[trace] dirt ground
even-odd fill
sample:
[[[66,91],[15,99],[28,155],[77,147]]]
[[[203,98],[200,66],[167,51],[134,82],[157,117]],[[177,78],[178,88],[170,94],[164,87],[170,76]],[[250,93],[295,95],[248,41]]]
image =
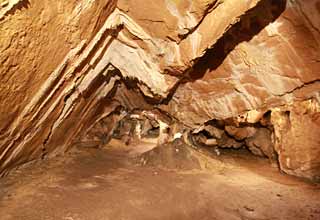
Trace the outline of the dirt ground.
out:
[[[281,220],[320,220],[320,185],[315,184],[280,173],[276,168],[271,167],[266,159],[255,157],[244,151],[233,151],[223,152],[220,156],[202,157],[202,168],[184,167],[169,168],[165,166],[165,161],[161,161],[161,165],[150,163],[144,158],[134,157],[125,150],[105,149],[75,149],[67,155],[60,157],[28,165],[14,172],[10,175],[0,180],[0,220],[7,220],[152,220],[160,219],[185,220],[190,219],[215,220]],[[173,152],[181,155],[181,150],[177,148]]]

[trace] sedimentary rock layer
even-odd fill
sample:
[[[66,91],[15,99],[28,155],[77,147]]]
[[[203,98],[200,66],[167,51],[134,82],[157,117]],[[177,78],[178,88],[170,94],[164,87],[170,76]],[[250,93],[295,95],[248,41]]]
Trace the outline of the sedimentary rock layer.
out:
[[[230,0],[208,0],[186,1],[171,0],[151,1],[112,0],[102,2],[91,0],[64,2],[21,0],[2,4],[0,15],[0,77],[0,172],[4,173],[18,165],[39,158],[62,153],[76,144],[83,142],[99,145],[105,143],[114,132],[117,125],[130,111],[139,110],[153,113],[147,117],[160,128],[160,135],[170,127],[172,136],[182,138],[184,133],[196,133],[213,120],[235,122],[224,124],[224,135],[239,137],[234,131],[240,126],[262,124],[263,129],[240,140],[252,150],[278,161],[282,170],[291,174],[313,178],[319,176],[319,139],[317,130],[310,134],[311,140],[307,147],[286,141],[310,125],[316,128],[318,124],[319,108],[309,106],[319,106],[320,76],[320,44],[319,1],[250,0],[246,1]],[[308,113],[291,113],[288,121],[294,121],[294,128],[284,130],[281,115],[288,111],[294,112],[297,104]],[[266,112],[271,112],[270,125],[261,123]],[[264,133],[271,137],[266,142],[257,142],[255,137],[265,137]],[[296,121],[306,116],[305,124]],[[218,138],[217,143],[223,146],[227,144]],[[307,136],[297,138],[302,142]],[[205,138],[206,143],[216,143]],[[316,155],[306,159],[304,155]],[[173,140],[168,137],[164,141]]]

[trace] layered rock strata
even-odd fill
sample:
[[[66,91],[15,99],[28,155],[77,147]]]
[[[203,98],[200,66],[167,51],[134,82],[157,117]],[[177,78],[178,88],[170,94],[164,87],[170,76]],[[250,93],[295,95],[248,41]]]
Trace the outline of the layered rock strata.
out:
[[[198,146],[214,146],[219,153],[219,148],[237,148],[246,146],[255,154],[268,157],[285,172],[294,175],[315,179],[319,178],[320,172],[319,104],[320,100],[320,28],[319,1],[250,0],[246,1],[230,0],[208,0],[186,1],[171,0],[151,1],[110,0],[102,2],[95,0],[42,2],[21,0],[3,3],[0,10],[0,64],[0,114],[0,169],[3,174],[20,164],[37,159],[62,153],[78,144],[86,146],[103,146],[113,137],[121,138],[135,134],[139,138],[150,135],[159,136],[159,145],[179,139]]]

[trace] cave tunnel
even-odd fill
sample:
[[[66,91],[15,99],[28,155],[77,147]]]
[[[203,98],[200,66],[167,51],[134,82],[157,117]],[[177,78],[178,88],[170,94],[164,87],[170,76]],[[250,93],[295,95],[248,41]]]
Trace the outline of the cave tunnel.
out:
[[[320,0],[184,0],[67,0],[0,0],[0,220],[168,220],[206,219],[211,220],[320,220]]]

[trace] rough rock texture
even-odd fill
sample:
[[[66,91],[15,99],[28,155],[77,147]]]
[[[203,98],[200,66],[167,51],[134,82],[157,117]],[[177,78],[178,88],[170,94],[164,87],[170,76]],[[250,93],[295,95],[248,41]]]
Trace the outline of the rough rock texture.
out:
[[[169,111],[176,117],[191,125],[201,124],[213,118],[223,119],[234,116],[243,111],[254,109],[268,108],[308,97],[316,96],[319,91],[320,67],[319,41],[320,37],[319,26],[316,21],[320,20],[320,14],[314,11],[304,11],[302,5],[315,4],[315,1],[303,1],[287,2],[287,9],[276,19],[277,15],[282,12],[281,1],[266,1],[250,13],[247,13],[238,24],[234,25],[196,65],[190,75],[193,80],[180,85],[169,104]],[[318,18],[310,19],[311,14],[317,14]],[[271,2],[277,2],[273,7]]]
[[[275,129],[275,149],[279,156],[279,162],[282,170],[290,174],[311,178],[313,177],[320,181],[320,174],[320,163],[319,159],[320,155],[320,107],[319,102],[312,100],[303,102],[287,107],[283,107],[272,111],[271,119]]]
[[[138,0],[100,1],[96,0],[60,1],[11,0],[1,2],[0,18],[0,172],[4,174],[15,166],[39,158],[62,153],[76,144],[91,146],[102,146],[122,128],[127,136],[135,131],[139,138],[149,132],[159,134],[159,144],[181,138],[192,144],[239,148],[246,145],[254,152],[278,161],[282,170],[290,174],[316,179],[320,174],[319,137],[318,120],[319,108],[303,104],[305,100],[312,100],[313,106],[319,106],[320,88],[320,25],[319,0],[297,1],[273,0],[201,0],[191,1],[169,0],[154,1]],[[301,135],[309,126],[315,128],[309,135]],[[122,124],[123,119],[131,121],[129,126]],[[289,121],[293,127],[283,129]],[[138,115],[133,117],[134,110],[138,110]],[[291,114],[289,118],[283,119],[287,113]],[[259,137],[270,137],[264,141]],[[237,132],[238,127],[246,130]],[[300,142],[309,145],[303,147]]]
[[[56,89],[62,86],[62,82],[75,77],[71,75],[74,71],[69,71],[68,77],[62,78],[62,72],[68,71],[71,67],[70,62],[77,57],[85,46],[99,30],[105,20],[115,8],[115,1],[54,1],[32,1],[26,0],[14,1],[10,0],[8,5],[1,8],[0,30],[0,101],[0,151],[1,169],[15,165],[41,157],[43,153],[45,140],[49,133],[53,122],[57,119],[49,113],[55,110],[54,115],[58,115],[62,104]]]

